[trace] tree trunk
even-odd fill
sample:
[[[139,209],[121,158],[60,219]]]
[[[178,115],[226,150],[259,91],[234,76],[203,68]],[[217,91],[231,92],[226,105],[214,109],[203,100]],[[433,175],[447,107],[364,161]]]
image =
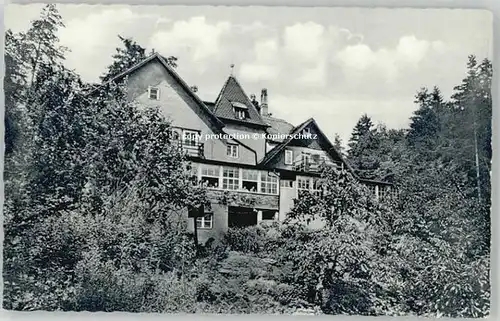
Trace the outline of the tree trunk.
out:
[[[196,251],[198,250],[198,235],[197,220],[197,216],[195,216],[194,218],[193,216],[194,230],[194,239]]]

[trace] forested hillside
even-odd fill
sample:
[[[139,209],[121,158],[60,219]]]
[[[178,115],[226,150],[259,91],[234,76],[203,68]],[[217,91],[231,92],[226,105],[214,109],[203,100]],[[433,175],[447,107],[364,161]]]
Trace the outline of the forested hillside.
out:
[[[84,83],[76,73],[64,67],[65,48],[60,47],[56,32],[65,26],[54,5],[47,5],[28,31],[21,33],[5,32],[5,183],[3,276],[4,280],[3,308],[18,310],[64,310],[213,313],[293,313],[305,309],[311,313],[379,315],[406,315],[482,317],[489,313],[490,284],[489,280],[491,171],[492,64],[472,56],[465,62],[467,73],[458,81],[451,99],[445,99],[438,88],[421,88],[415,96],[416,110],[407,129],[392,129],[374,125],[368,115],[362,115],[348,143],[347,158],[362,177],[393,182],[398,191],[384,202],[376,202],[349,172],[325,168],[322,175],[323,194],[304,193],[296,201],[289,220],[276,225],[229,230],[222,240],[196,246],[192,235],[187,234],[180,211],[187,206],[207,203],[206,189],[193,179],[189,163],[171,142],[168,123],[156,109],[139,109],[125,98],[121,85],[108,85],[95,90],[93,85]],[[122,38],[124,44],[101,79],[106,80],[144,57],[147,50],[130,39]],[[311,215],[324,218],[328,224],[324,229],[311,231],[297,221],[310,219]],[[169,57],[170,64],[182,64],[182,57]]]

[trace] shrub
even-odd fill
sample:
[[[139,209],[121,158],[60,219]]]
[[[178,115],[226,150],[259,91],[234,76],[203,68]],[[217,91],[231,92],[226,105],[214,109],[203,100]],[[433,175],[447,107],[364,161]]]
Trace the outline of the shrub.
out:
[[[184,277],[178,277],[177,273],[145,270],[138,272],[116,267],[112,262],[101,262],[98,250],[92,250],[86,254],[85,259],[80,262],[77,269],[78,281],[75,298],[74,310],[99,311],[164,312],[195,312],[197,283],[189,280]]]
[[[279,234],[277,231],[279,225],[259,225],[255,226],[251,226],[243,228],[231,228],[225,233],[224,241],[231,250],[246,253],[254,253],[269,252],[273,250]]]

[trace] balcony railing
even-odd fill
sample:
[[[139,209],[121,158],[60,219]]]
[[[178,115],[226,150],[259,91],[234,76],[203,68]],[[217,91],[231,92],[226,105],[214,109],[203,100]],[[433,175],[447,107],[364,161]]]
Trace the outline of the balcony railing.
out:
[[[313,161],[306,159],[302,159],[304,160],[299,160],[295,162],[293,166],[294,170],[304,172],[313,172],[315,173],[320,172],[321,168],[324,163],[324,162],[317,161]]]
[[[175,144],[185,153],[189,156],[192,157],[204,158],[204,144],[199,142],[187,141],[179,140],[175,140],[174,139],[173,144]]]
[[[300,159],[293,163],[293,169],[296,171],[314,173],[319,173],[324,167],[325,166],[334,166],[338,168],[339,169],[341,169],[342,165],[340,164],[335,163],[327,162],[323,159],[317,159],[319,160],[314,159],[304,158],[305,159]]]

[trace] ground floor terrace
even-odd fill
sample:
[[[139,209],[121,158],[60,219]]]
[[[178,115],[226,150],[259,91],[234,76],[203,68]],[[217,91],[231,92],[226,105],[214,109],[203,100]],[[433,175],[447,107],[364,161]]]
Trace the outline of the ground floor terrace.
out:
[[[318,175],[300,172],[281,172],[273,170],[265,170],[248,167],[239,167],[235,164],[219,164],[193,163],[193,170],[199,181],[203,182],[208,187],[208,196],[211,202],[197,218],[188,220],[188,229],[193,232],[196,226],[199,241],[203,242],[212,237],[216,238],[230,228],[251,226],[276,221],[283,221],[293,206],[295,200],[301,191],[308,191],[314,193],[321,192],[321,188],[318,183]],[[383,195],[381,191],[385,191],[386,185],[371,183],[367,185],[376,198]],[[322,222],[312,222],[311,227],[317,227],[322,226]]]
[[[212,238],[217,238],[225,233],[230,228],[245,227],[274,222],[279,220],[279,196],[240,192],[234,192],[210,189],[208,193],[209,199],[211,200],[210,205],[203,207],[203,213],[197,213],[197,217],[188,217],[188,231],[194,232],[196,227],[199,242],[203,243]]]

